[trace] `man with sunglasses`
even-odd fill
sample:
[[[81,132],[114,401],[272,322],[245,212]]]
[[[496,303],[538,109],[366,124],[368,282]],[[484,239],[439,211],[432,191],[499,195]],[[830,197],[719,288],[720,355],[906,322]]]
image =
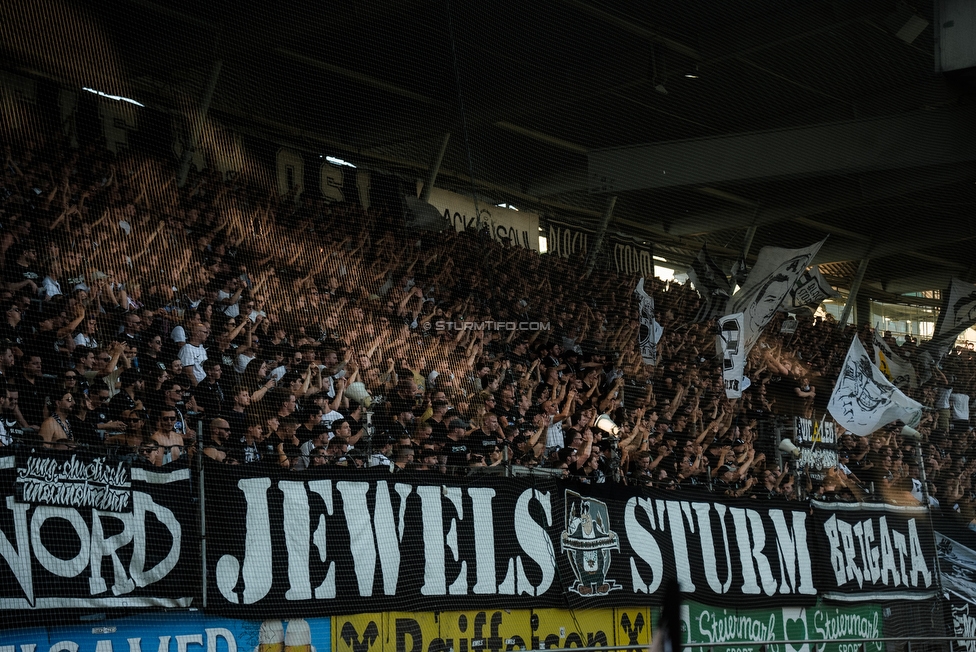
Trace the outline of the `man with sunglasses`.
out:
[[[210,424],[210,430],[209,441],[203,449],[203,454],[212,460],[217,462],[231,464],[238,464],[237,460],[233,457],[228,455],[227,450],[227,443],[231,434],[231,430],[229,424],[225,419],[218,418],[212,420]]]

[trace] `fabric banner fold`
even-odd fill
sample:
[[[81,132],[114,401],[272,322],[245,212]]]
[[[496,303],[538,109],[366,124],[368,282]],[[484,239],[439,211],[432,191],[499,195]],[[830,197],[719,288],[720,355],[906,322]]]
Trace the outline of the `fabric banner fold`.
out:
[[[701,296],[703,302],[694,321],[699,322],[717,318],[724,314],[729,299],[732,293],[732,287],[725,273],[719,266],[708,254],[706,245],[703,245],[687,270],[689,278]]]

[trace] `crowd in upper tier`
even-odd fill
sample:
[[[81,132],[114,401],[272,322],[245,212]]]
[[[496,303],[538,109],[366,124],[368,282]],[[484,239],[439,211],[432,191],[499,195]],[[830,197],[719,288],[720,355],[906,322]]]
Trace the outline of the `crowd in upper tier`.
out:
[[[285,473],[337,465],[450,475],[528,467],[589,483],[614,482],[763,499],[807,495],[850,501],[870,495],[893,501],[922,501],[924,492],[972,517],[976,443],[967,412],[976,372],[972,350],[955,350],[915,394],[930,410],[921,424],[923,468],[918,467],[915,443],[889,428],[867,437],[839,436],[839,463],[816,482],[778,454],[773,426],[777,416],[821,417],[855,327],[838,328],[831,318],[800,317],[795,333],[780,333],[781,315],[774,319],[747,360],[750,386],[739,400],[726,399],[712,322],[690,323],[701,301],[690,284],[648,280],[662,329],[657,366],[644,365],[637,343],[640,326],[633,291],[638,279],[599,269],[587,274],[585,260],[538,254],[476,231],[405,233],[392,211],[327,202],[309,192],[278,196],[265,187],[204,170],[177,187],[174,162],[87,147],[72,150],[49,138],[6,142],[0,195],[0,263],[4,267],[0,309],[0,403],[3,445],[83,447],[135,456],[158,466],[202,454],[208,463],[254,464]],[[615,437],[596,424],[602,414],[620,427]],[[911,361],[915,342],[889,342]],[[870,349],[869,330],[859,332]]]

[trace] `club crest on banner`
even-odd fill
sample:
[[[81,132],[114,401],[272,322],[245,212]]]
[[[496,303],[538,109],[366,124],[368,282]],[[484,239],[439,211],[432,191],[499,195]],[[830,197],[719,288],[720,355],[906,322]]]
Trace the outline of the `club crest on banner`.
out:
[[[605,594],[623,588],[611,579],[607,579],[612,557],[612,551],[620,551],[619,536],[610,529],[609,511],[605,502],[567,490],[565,494],[566,512],[565,528],[561,535],[561,551],[567,554],[577,582],[569,590],[582,596],[589,596]]]

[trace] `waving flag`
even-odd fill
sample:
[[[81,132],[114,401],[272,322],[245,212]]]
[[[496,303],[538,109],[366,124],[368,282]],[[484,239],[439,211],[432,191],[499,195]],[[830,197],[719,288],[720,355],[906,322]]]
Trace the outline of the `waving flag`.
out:
[[[900,389],[908,388],[915,389],[918,385],[917,375],[911,363],[898,356],[881,336],[876,328],[873,337],[873,342],[875,354],[875,364],[884,374],[887,379]]]
[[[704,301],[695,318],[695,322],[718,318],[724,313],[728,301],[732,293],[732,288],[729,281],[724,272],[709,255],[704,244],[688,269],[689,278]]]
[[[719,321],[719,335],[718,339],[719,351],[723,359],[723,379],[727,398],[740,398],[744,389],[743,384],[743,379],[746,360],[741,340],[742,323],[743,317],[742,312],[722,317]]]
[[[922,405],[908,397],[890,382],[878,367],[874,365],[859,339],[854,336],[828,404],[828,411],[837,423],[856,435],[866,436],[889,423],[899,420],[912,427],[917,426],[921,417]]]
[[[641,278],[636,287],[634,293],[639,299],[639,312],[640,328],[638,342],[644,363],[653,366],[657,364],[657,346],[664,329],[654,320],[654,299],[644,291],[644,278]]]
[[[748,354],[769,322],[823,243],[822,241],[809,247],[798,249],[787,249],[775,247],[765,247],[759,251],[756,264],[749,273],[744,285],[732,296],[728,308],[729,313],[743,313],[742,339],[744,347],[744,356]]]

